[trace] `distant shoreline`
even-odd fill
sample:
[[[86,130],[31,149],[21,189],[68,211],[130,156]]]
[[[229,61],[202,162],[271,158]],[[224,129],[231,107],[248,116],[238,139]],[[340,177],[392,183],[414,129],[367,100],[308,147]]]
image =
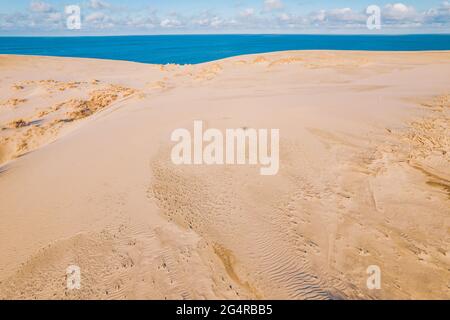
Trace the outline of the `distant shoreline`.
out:
[[[76,57],[43,55],[21,54],[6,54],[0,53],[0,59],[8,57],[13,57],[24,58],[28,57],[33,58],[73,60],[89,61],[110,62],[128,63],[152,66],[174,65],[181,66],[211,64],[227,60],[234,59],[254,57],[269,55],[297,53],[303,53],[307,54],[314,53],[337,53],[344,52],[349,54],[387,54],[391,53],[396,54],[411,54],[411,55],[423,53],[427,53],[431,54],[436,53],[450,53],[450,50],[431,50],[409,51],[380,51],[358,50],[283,50],[281,51],[277,51],[254,53],[231,56],[219,59],[193,64],[188,63],[184,64],[172,63],[151,63],[139,62],[128,60],[111,59],[103,58]]]
[[[0,54],[12,54],[23,55],[102,59],[136,62],[150,64],[196,64],[214,61],[242,55],[289,51],[321,51],[404,52],[443,51],[450,50],[450,34],[379,35],[288,35],[266,34],[257,35],[247,34],[237,34],[209,35],[166,35],[100,36],[24,37],[2,37],[0,44]]]

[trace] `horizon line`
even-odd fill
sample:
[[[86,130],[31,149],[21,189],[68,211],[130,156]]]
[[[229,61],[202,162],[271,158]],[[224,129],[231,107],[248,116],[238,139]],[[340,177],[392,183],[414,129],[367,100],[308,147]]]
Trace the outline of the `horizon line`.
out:
[[[334,34],[324,33],[190,33],[148,34],[95,34],[71,35],[38,35],[34,34],[16,35],[0,35],[0,38],[27,37],[39,37],[54,38],[58,37],[60,38],[65,37],[69,38],[74,37],[137,37],[160,36],[409,36],[432,35],[450,35],[449,31],[444,33],[379,33],[375,34],[371,33],[338,33]]]

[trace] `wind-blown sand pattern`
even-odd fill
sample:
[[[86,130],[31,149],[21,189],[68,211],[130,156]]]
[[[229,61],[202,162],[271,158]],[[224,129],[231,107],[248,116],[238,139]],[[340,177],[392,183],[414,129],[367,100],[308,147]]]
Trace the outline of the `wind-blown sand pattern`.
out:
[[[147,65],[125,62],[39,57],[0,56],[0,299],[386,299],[450,299],[450,52],[399,53],[321,52],[285,52],[237,57],[199,65]],[[202,120],[209,128],[280,128],[280,173],[275,176],[261,176],[257,166],[174,166],[170,159],[170,133],[177,128],[192,128],[194,120]],[[66,267],[78,264],[82,273],[81,290],[66,289]],[[382,272],[381,290],[368,290],[366,268],[378,264]]]

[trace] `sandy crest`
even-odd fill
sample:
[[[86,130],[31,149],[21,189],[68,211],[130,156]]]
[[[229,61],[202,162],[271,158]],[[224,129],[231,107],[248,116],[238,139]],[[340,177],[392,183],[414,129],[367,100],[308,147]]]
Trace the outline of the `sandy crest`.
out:
[[[265,299],[375,299],[450,299],[449,277],[450,211],[449,131],[450,117],[450,52],[395,53],[296,51],[237,57],[199,65],[146,65],[126,62],[38,57],[0,56],[0,295],[1,299],[97,299]],[[192,128],[194,120],[203,120],[208,128],[280,128],[280,172],[277,176],[263,177],[256,166],[174,166],[170,160],[170,133],[177,128]],[[82,290],[69,291],[66,287],[66,267],[78,264],[82,273]],[[379,265],[382,272],[382,290],[369,290],[366,285],[368,266]]]

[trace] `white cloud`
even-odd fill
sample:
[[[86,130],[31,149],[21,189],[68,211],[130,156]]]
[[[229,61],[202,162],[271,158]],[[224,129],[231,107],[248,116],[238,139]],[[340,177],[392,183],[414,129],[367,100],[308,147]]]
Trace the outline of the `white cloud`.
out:
[[[428,23],[434,25],[439,24],[437,25],[442,25],[449,24],[450,20],[450,2],[446,1],[442,3],[440,7],[436,8],[432,8],[427,11],[424,18],[426,23]]]
[[[360,12],[356,12],[350,8],[336,8],[338,9],[325,10],[321,10],[310,15],[310,20],[312,24],[317,25],[338,26],[346,26],[365,25],[367,18],[367,16]]]
[[[85,23],[83,25],[86,30],[110,30],[118,26],[119,25],[123,25],[123,21],[117,18],[114,18],[102,12],[95,12],[90,14],[86,17],[84,21]]]
[[[0,15],[0,25],[3,29],[10,30],[15,28],[19,28],[20,29],[25,27],[29,24],[30,18],[30,16],[26,14],[22,13],[15,13],[8,15],[4,14]]]
[[[182,24],[179,20],[170,18],[165,18],[167,19],[162,20],[160,24],[161,27],[165,28],[169,28],[180,27]]]
[[[154,12],[147,12],[136,14],[128,15],[125,19],[125,25],[128,27],[140,29],[153,29],[158,26],[159,26],[161,22],[159,18],[157,17],[156,12],[152,11]]]
[[[51,12],[53,13],[49,13],[47,19],[48,22],[53,23],[61,22],[62,18],[62,14],[59,12]]]
[[[93,13],[92,13],[87,16],[86,17],[85,21],[88,22],[99,22],[105,19],[106,17],[104,13],[100,12],[95,12]]]
[[[90,0],[88,4],[88,7],[92,9],[98,10],[110,8],[111,7],[110,4],[104,1],[100,0]]]
[[[418,19],[420,15],[417,13],[414,7],[408,6],[402,3],[396,3],[394,4],[387,4],[384,9],[382,13],[383,18],[389,20],[398,21],[402,20],[406,20],[410,21],[411,20]]]
[[[214,28],[217,28],[221,26],[224,22],[224,20],[222,20],[222,19],[218,17],[215,17],[210,20],[210,26]]]
[[[223,25],[225,22],[223,19],[217,16],[213,16],[215,17],[200,19],[195,19],[193,20],[193,24],[201,27],[208,27],[217,28]]]
[[[281,13],[279,16],[279,19],[282,21],[290,21],[291,18],[289,14],[285,13]]]
[[[53,10],[52,6],[48,3],[41,1],[32,1],[30,5],[30,8],[32,12],[41,13],[48,13],[53,11]]]
[[[325,10],[321,10],[310,14],[310,18],[312,22],[325,22],[326,20],[327,15]]]
[[[245,18],[246,17],[250,17],[254,15],[255,13],[255,9],[253,8],[248,8],[244,9],[244,10],[240,12],[240,16]]]
[[[264,3],[264,7],[266,11],[269,11],[281,9],[284,7],[282,0],[265,0]]]
[[[203,19],[197,19],[193,20],[193,23],[196,25],[203,27],[205,26],[209,26],[210,24],[210,20],[209,18],[205,18]]]

